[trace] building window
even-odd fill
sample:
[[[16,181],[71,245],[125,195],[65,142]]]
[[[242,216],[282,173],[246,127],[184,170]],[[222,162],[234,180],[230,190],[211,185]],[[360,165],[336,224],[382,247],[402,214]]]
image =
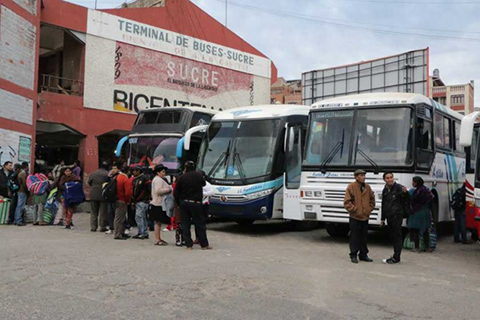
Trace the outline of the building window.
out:
[[[451,98],[451,105],[455,105],[464,104],[464,95],[452,95]]]

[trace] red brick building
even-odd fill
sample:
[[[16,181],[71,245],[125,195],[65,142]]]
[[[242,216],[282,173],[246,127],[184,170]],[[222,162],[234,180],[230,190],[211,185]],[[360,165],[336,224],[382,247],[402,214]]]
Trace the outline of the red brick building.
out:
[[[277,71],[272,62],[257,50],[189,1],[179,0],[167,0],[162,7],[149,8],[94,10],[57,0],[0,0],[1,9],[0,20],[2,24],[0,31],[0,146],[11,153],[3,152],[15,162],[29,160],[51,167],[62,158],[68,163],[78,158],[82,162],[87,175],[98,167],[100,160],[113,160],[113,153],[117,140],[130,131],[137,111],[147,108],[184,105],[218,109],[270,102],[270,84],[276,81]]]

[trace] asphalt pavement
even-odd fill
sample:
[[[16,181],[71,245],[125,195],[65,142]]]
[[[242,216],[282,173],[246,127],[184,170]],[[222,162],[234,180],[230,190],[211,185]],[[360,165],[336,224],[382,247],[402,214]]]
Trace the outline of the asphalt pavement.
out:
[[[196,246],[192,252],[174,245],[174,232],[162,232],[162,236],[170,245],[163,247],[153,245],[153,232],[150,240],[114,241],[112,235],[90,232],[88,213],[74,214],[75,230],[68,230],[53,226],[0,226],[0,319],[300,319],[476,319],[480,313],[480,246],[476,244],[468,245],[454,244],[451,235],[440,237],[437,251],[430,253],[404,252],[399,265],[385,265],[380,261],[393,253],[382,231],[372,231],[369,235],[370,256],[375,262],[352,264],[348,257],[348,239],[331,239],[323,229],[297,233],[289,222],[261,222],[246,228],[226,221],[208,224],[208,234],[213,250],[205,251]]]

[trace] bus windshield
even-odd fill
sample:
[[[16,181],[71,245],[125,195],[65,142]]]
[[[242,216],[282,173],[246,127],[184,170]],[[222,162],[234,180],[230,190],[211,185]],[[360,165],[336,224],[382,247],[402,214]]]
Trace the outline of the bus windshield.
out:
[[[140,136],[142,137],[133,137],[129,138],[130,148],[130,165],[139,165],[148,166],[162,164],[169,169],[174,170],[179,168],[179,163],[176,154],[176,150],[179,138],[175,137],[153,136],[151,137]]]
[[[238,121],[212,122],[200,149],[199,162],[200,169],[204,171],[212,178],[219,179],[242,180],[264,176],[271,173],[277,138],[280,128],[281,120],[250,120],[248,121]]]
[[[411,165],[413,161],[412,153],[413,129],[412,113],[410,108],[377,108],[373,109],[340,110],[336,111],[327,110],[310,113],[310,131],[304,164],[312,166],[363,166],[402,166]]]

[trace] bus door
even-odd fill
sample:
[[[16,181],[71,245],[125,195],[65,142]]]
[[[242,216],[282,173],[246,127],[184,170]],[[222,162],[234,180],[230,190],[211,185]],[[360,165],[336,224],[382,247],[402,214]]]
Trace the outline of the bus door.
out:
[[[285,151],[285,170],[284,177],[283,202],[284,218],[299,221],[304,219],[301,214],[300,201],[300,185],[301,175],[302,155],[305,136],[305,130],[303,125],[299,123],[300,124],[288,124],[286,130],[284,147]]]

